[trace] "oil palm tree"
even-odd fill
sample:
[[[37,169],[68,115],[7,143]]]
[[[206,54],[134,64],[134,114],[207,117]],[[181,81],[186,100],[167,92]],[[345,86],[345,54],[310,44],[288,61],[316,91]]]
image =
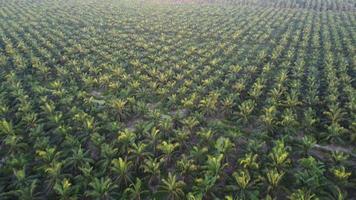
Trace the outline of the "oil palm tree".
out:
[[[211,92],[207,97],[202,99],[199,104],[199,106],[202,110],[204,114],[208,115],[212,115],[217,109],[218,97],[221,95],[217,92]]]
[[[51,160],[53,161],[47,166],[46,166],[44,171],[45,171],[47,179],[46,182],[46,192],[51,192],[55,183],[59,182],[59,181],[63,175],[62,174],[62,169],[63,163],[55,160]]]
[[[75,197],[71,196],[72,190],[71,184],[69,180],[65,178],[60,182],[55,184],[53,188],[58,195],[59,195],[59,199],[64,200],[76,199]]]
[[[127,148],[132,144],[134,143],[137,136],[136,135],[134,132],[127,129],[125,129],[125,130],[118,133],[118,135],[117,139],[120,144],[121,148],[121,152],[127,152]]]
[[[131,173],[132,173],[131,169],[132,165],[132,162],[127,160],[127,158],[124,159],[120,157],[120,158],[112,160],[112,165],[111,170],[114,172],[115,178],[116,176],[115,181],[117,181],[120,187],[122,185],[127,186],[130,181],[131,184],[132,180],[132,176]]]
[[[130,146],[128,150],[129,156],[130,159],[134,160],[134,166],[135,166],[139,167],[143,160],[144,160],[150,156],[152,156],[152,154],[146,149],[148,145],[144,143],[140,142],[136,143],[134,143]]]
[[[271,151],[268,155],[272,162],[272,165],[273,167],[282,168],[286,167],[291,161],[289,157],[289,152],[287,151],[288,147],[285,147],[285,144],[283,140],[277,140],[274,147],[273,147]]]
[[[126,110],[127,106],[127,101],[120,99],[116,99],[112,101],[110,105],[113,110],[115,111],[116,117],[120,120],[124,119],[126,117],[127,113],[127,108]]]
[[[124,190],[124,194],[123,196],[128,199],[137,200],[141,200],[143,195],[145,195],[148,191],[143,189],[142,183],[141,179],[137,178],[136,179],[135,183],[130,184],[130,186]]]
[[[183,191],[185,184],[183,181],[179,180],[177,180],[176,175],[175,175],[170,172],[169,171],[168,177],[164,179],[162,179],[162,183],[160,188],[160,192],[166,195],[166,198],[172,200],[180,199],[184,197],[184,191]]]
[[[158,158],[153,158],[149,157],[148,159],[144,160],[144,162],[142,166],[144,173],[148,173],[149,175],[149,181],[148,181],[150,185],[155,185],[157,180],[160,176],[161,172],[160,168],[161,166],[161,162],[156,159]]]
[[[260,165],[257,161],[258,155],[256,154],[251,153],[247,153],[243,158],[239,159],[238,163],[245,169],[259,169]]]
[[[171,159],[173,153],[176,148],[180,146],[179,145],[178,143],[169,143],[165,141],[164,141],[160,144],[159,144],[157,148],[162,151],[163,155],[162,158],[167,162],[169,162]]]
[[[193,131],[193,130],[199,123],[199,122],[195,117],[191,116],[188,117],[182,120],[182,123],[187,127],[189,131]]]
[[[309,190],[305,189],[299,189],[297,190],[291,194],[288,198],[291,200],[315,200],[319,199],[316,195],[310,192]]]
[[[224,160],[228,162],[228,156],[230,152],[231,152],[234,147],[234,145],[229,138],[221,137],[220,137],[216,140],[215,144],[215,148],[219,154],[226,155]]]
[[[219,175],[222,171],[223,168],[227,166],[227,163],[222,163],[224,155],[223,154],[219,154],[216,156],[208,156],[208,159],[205,165],[204,164],[204,169],[206,169],[207,173],[213,176],[215,176],[219,177]]]
[[[41,199],[40,197],[40,193],[36,192],[36,189],[38,185],[38,181],[36,178],[29,183],[24,186],[23,186],[18,189],[13,190],[6,192],[1,193],[0,195],[1,199],[2,197],[10,199],[15,198],[26,200],[34,200]]]
[[[101,150],[100,154],[101,160],[96,163],[102,167],[102,169],[108,169],[112,163],[112,161],[116,156],[119,151],[118,148],[114,147],[114,145],[110,144],[102,143],[101,146],[100,150]]]
[[[275,128],[276,122],[276,118],[277,110],[275,106],[271,106],[267,108],[264,108],[264,113],[261,117],[261,119],[263,122],[267,130],[267,131],[271,131]]]
[[[274,191],[279,185],[279,184],[283,177],[285,173],[286,172],[279,172],[277,169],[273,168],[274,169],[269,169],[266,174],[267,181],[269,185],[268,186],[268,190],[270,191]]]
[[[115,190],[117,187],[112,181],[110,178],[106,177],[101,177],[100,179],[96,177],[93,177],[91,183],[90,181],[89,185],[91,188],[91,190],[85,191],[85,195],[93,199],[108,200],[114,199],[116,193]]]
[[[153,150],[153,154],[156,155],[156,152],[157,144],[161,136],[160,135],[160,130],[155,127],[153,127],[149,132],[148,130],[147,137],[149,141],[148,141],[150,145],[151,147],[152,145]]]
[[[67,167],[71,169],[72,170],[78,170],[80,166],[81,167],[83,166],[87,163],[93,163],[93,161],[92,159],[88,157],[88,152],[84,152],[83,148],[80,146],[77,148],[75,148],[71,149],[71,156],[68,157],[65,162],[64,167]]]
[[[242,121],[245,123],[247,123],[251,114],[253,111],[255,106],[255,102],[252,100],[246,100],[242,102],[238,107],[239,108],[238,115],[242,117]]]

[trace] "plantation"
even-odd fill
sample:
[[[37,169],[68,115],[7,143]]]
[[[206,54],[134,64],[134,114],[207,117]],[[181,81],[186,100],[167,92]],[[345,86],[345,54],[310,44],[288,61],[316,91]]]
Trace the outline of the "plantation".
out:
[[[143,199],[197,200],[202,199],[240,200],[275,199],[307,200],[326,199],[356,199],[356,0],[346,0],[131,0],[0,0],[0,199]]]

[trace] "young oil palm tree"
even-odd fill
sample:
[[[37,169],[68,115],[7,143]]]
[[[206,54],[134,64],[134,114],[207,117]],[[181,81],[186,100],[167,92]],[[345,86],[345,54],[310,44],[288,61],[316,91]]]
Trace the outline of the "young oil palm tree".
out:
[[[134,160],[134,166],[135,166],[139,167],[143,160],[144,160],[150,156],[152,156],[152,154],[146,149],[148,145],[144,143],[140,142],[136,143],[134,143],[130,146],[128,150],[129,156],[130,159]]]
[[[137,137],[135,133],[134,132],[127,129],[125,129],[125,130],[118,133],[118,135],[117,139],[121,147],[121,152],[127,152],[128,147],[135,142],[136,137]]]
[[[164,135],[170,134],[168,133],[172,131],[174,125],[173,120],[171,117],[167,116],[163,117],[165,118],[159,120],[159,127],[162,132],[166,134]]]
[[[185,184],[183,181],[179,180],[177,180],[176,175],[175,175],[170,172],[169,172],[168,176],[166,179],[162,179],[162,183],[160,188],[160,192],[166,195],[166,198],[170,200],[175,200],[180,199],[184,197],[184,191],[183,191]]]
[[[234,105],[234,101],[233,96],[232,94],[231,96],[229,96],[223,99],[222,104],[222,108],[225,115],[230,116],[228,115],[232,114],[232,109]]]
[[[239,170],[241,171],[235,172],[234,171],[233,176],[237,184],[241,189],[242,190],[246,190],[248,187],[251,181],[251,178],[248,171],[246,170]]]
[[[0,198],[9,199],[14,199],[12,198],[27,200],[34,200],[41,199],[41,196],[39,192],[36,192],[36,188],[38,187],[38,181],[39,180],[35,179],[23,186],[18,189],[13,190],[6,192],[4,192],[0,193]]]
[[[339,151],[334,151],[331,153],[331,157],[333,161],[336,165],[345,164],[345,163],[348,159],[350,156],[349,154]]]
[[[199,123],[199,122],[195,117],[191,116],[188,117],[182,120],[183,125],[185,125],[189,131],[193,131],[193,130]]]
[[[274,147],[273,147],[271,151],[268,155],[272,162],[272,165],[273,167],[282,168],[286,167],[291,161],[289,157],[289,152],[287,151],[288,147],[285,147],[285,144],[283,140],[277,140]]]
[[[198,137],[202,139],[200,140],[204,140],[202,141],[205,142],[209,143],[214,135],[214,132],[210,129],[203,128],[196,133]]]
[[[283,103],[283,105],[287,107],[292,109],[299,105],[301,105],[301,101],[299,101],[298,96],[298,92],[294,90],[292,90],[292,92],[287,94],[286,99]]]
[[[292,193],[288,198],[291,200],[318,200],[317,196],[309,191],[308,189],[298,189],[298,190]]]
[[[48,193],[52,191],[54,185],[60,180],[63,175],[62,173],[62,169],[63,163],[55,160],[52,160],[52,161],[49,165],[45,167],[45,171],[47,179],[46,182],[46,192],[48,192]]]
[[[161,172],[160,168],[161,166],[161,162],[156,159],[158,158],[153,158],[149,157],[149,158],[144,160],[144,165],[143,163],[142,168],[144,172],[144,173],[148,173],[150,175],[149,182],[151,184],[155,182],[157,178],[159,178]]]
[[[233,191],[237,191],[235,197],[237,199],[243,199],[241,200],[248,199],[257,199],[259,195],[259,193],[255,190],[254,189],[255,185],[258,181],[258,179],[254,179],[254,178],[250,176],[250,172],[248,170],[244,169],[242,170],[237,170],[239,171],[233,173],[232,175],[235,181],[231,188],[235,190]]]
[[[208,147],[204,146],[195,146],[197,145],[193,146],[189,152],[189,156],[191,157],[199,163],[201,163],[205,161],[208,151]]]
[[[299,127],[299,122],[298,122],[296,113],[292,109],[288,108],[286,109],[285,109],[282,115],[282,119],[279,123],[282,127],[286,133],[294,133],[296,132],[298,127]]]
[[[77,198],[71,195],[73,188],[70,186],[72,185],[68,179],[64,178],[61,182],[56,183],[53,188],[58,195],[60,200],[68,200],[75,199]]]
[[[228,156],[230,152],[231,152],[235,145],[233,144],[229,138],[221,137],[220,137],[216,140],[215,144],[215,148],[219,154],[226,155],[225,157],[225,161],[228,162]]]
[[[157,143],[158,143],[161,136],[160,134],[160,130],[155,127],[154,127],[149,131],[147,131],[147,137],[149,141],[148,141],[150,145],[153,149],[153,154],[156,155],[156,153]]]
[[[243,123],[247,123],[249,119],[251,114],[253,111],[255,107],[255,101],[251,100],[246,100],[244,101],[238,106],[239,110],[237,113],[238,113],[238,115],[242,117],[242,121]]]
[[[302,151],[303,155],[307,155],[310,149],[313,148],[316,143],[316,141],[314,137],[312,136],[307,135],[302,138],[301,145],[300,144]]]
[[[180,175],[186,175],[197,170],[198,168],[198,167],[195,163],[193,159],[189,159],[184,153],[181,158],[176,162],[177,168],[180,173]]]
[[[336,166],[338,167],[333,167],[331,170],[332,173],[340,183],[345,183],[343,184],[347,183],[348,179],[351,175],[352,173],[347,171],[344,166]]]
[[[108,169],[112,163],[112,161],[116,156],[119,151],[118,148],[115,148],[114,145],[110,144],[103,143],[102,145],[101,143],[100,154],[101,160],[96,164],[100,165],[103,169]]]
[[[186,199],[189,200],[203,200],[203,194],[199,193],[200,192],[196,193],[189,192],[186,196]]]
[[[277,110],[275,106],[271,106],[267,108],[264,108],[264,113],[261,117],[261,119],[265,126],[267,131],[273,131],[276,125],[276,120]]]
[[[132,183],[132,177],[131,173],[132,173],[131,169],[132,165],[132,162],[127,160],[127,158],[124,159],[120,157],[120,158],[112,160],[112,165],[111,170],[113,171],[116,178],[115,179],[119,185],[119,186],[124,185],[122,186],[127,186],[129,182]]]
[[[106,177],[101,177],[100,179],[96,177],[93,177],[91,183],[90,181],[89,185],[91,188],[91,190],[85,191],[85,195],[90,198],[94,199],[107,200],[115,199],[116,194],[115,190],[117,187],[112,181],[110,178]]]
[[[71,149],[71,156],[68,157],[65,162],[64,167],[67,167],[71,169],[72,170],[77,170],[81,167],[85,165],[87,163],[93,163],[93,160],[87,156],[90,154],[86,151],[86,153],[80,145],[78,148],[75,148]]]
[[[14,128],[12,123],[7,121],[4,119],[3,118],[0,122],[0,128],[2,135],[14,135],[15,133]]]
[[[329,110],[324,112],[324,115],[328,118],[331,123],[339,123],[343,120],[346,113],[340,108],[338,104],[333,104],[329,106]]]
[[[218,98],[221,95],[217,92],[211,92],[207,97],[202,99],[199,104],[199,106],[202,110],[204,114],[208,115],[212,115],[217,110]]]
[[[260,81],[256,81],[258,82],[255,82],[249,92],[249,94],[253,99],[257,100],[260,95],[262,94],[262,90],[265,86]]]
[[[178,146],[179,148],[179,144],[177,143],[169,143],[165,141],[164,141],[160,144],[159,144],[157,148],[162,151],[163,155],[162,157],[166,162],[170,162],[172,155],[174,151]]]
[[[316,112],[310,107],[304,112],[304,119],[302,123],[302,124],[304,127],[305,131],[310,131],[314,130],[315,123],[316,125],[318,121],[318,120],[316,116]]]
[[[327,140],[329,140],[333,142],[341,142],[342,144],[342,139],[341,139],[344,134],[347,133],[347,129],[343,127],[340,123],[336,122],[332,122],[331,124],[327,125],[327,135],[325,136]]]
[[[123,199],[141,200],[143,195],[147,194],[148,192],[148,191],[143,189],[142,183],[141,179],[137,178],[136,179],[135,183],[130,184],[130,186],[124,190]]]
[[[266,174],[267,181],[269,185],[268,186],[268,191],[272,191],[276,190],[276,189],[279,185],[279,184],[283,177],[285,173],[286,172],[280,172],[275,168],[271,169],[269,169]]]
[[[243,158],[239,159],[238,163],[244,168],[247,169],[258,169],[260,165],[257,161],[257,159],[258,155],[256,154],[251,153],[247,153]]]
[[[127,115],[127,108],[126,110],[127,106],[127,101],[120,99],[116,99],[112,101],[110,107],[111,105],[111,108],[115,111],[116,117],[120,120],[124,119]]]
[[[213,176],[215,176],[219,177],[219,176],[222,171],[222,169],[228,165],[227,163],[222,163],[224,156],[223,154],[220,154],[216,156],[208,156],[208,159],[205,165],[204,164],[204,169],[206,169],[207,173]]]

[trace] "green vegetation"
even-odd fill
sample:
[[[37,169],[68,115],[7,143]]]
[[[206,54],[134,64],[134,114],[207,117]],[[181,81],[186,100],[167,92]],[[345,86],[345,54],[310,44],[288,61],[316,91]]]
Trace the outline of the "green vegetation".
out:
[[[308,200],[325,199],[353,199],[356,195],[356,23],[355,0],[221,0],[164,1],[160,0],[135,1],[103,0],[0,0],[0,199],[172,199],[223,199],[227,200],[274,199]]]

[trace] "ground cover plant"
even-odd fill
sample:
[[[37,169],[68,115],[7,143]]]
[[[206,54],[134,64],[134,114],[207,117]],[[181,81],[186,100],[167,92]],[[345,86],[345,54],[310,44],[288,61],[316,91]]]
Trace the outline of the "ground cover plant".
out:
[[[223,199],[227,200],[254,199],[289,199],[293,200],[334,199],[356,199],[356,51],[356,2],[352,0],[205,0],[145,0],[65,0],[0,0],[0,199],[189,199]]]

